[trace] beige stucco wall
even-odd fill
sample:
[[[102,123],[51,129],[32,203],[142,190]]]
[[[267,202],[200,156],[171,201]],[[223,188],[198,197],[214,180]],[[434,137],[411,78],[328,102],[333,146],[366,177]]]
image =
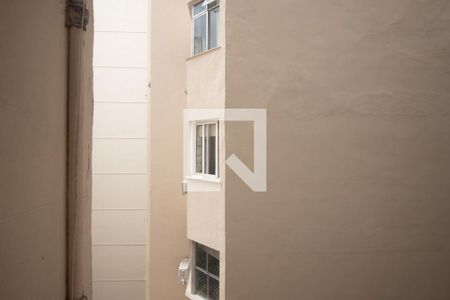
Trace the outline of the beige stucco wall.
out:
[[[151,41],[150,60],[151,71],[150,108],[150,240],[150,256],[149,291],[150,299],[184,299],[185,288],[178,283],[178,265],[181,260],[189,256],[189,245],[186,235],[186,197],[182,194],[181,185],[183,178],[183,163],[182,110],[186,103],[186,58],[190,54],[189,33],[189,13],[187,9],[185,0],[170,1],[162,0],[151,0],[151,28],[150,37]]]
[[[198,189],[202,189],[204,185],[209,186],[209,188],[217,190],[213,192],[189,192],[187,196],[188,238],[208,246],[219,251],[224,251],[225,239],[225,189],[223,188],[225,184],[225,164],[224,155],[220,155],[221,153],[225,153],[225,145],[224,141],[225,131],[225,127],[223,122],[219,122],[219,178],[220,182],[216,183],[203,182],[196,179],[194,180],[186,179],[189,188]],[[220,108],[224,107],[225,101],[225,49],[222,47],[188,59],[186,63],[187,67],[187,109],[197,108],[201,109],[208,108]],[[192,172],[187,164],[185,174],[188,178]],[[191,143],[191,136],[187,140]],[[188,157],[193,156],[189,152]],[[214,119],[213,115],[210,116]]]
[[[190,240],[203,244],[220,252],[220,298],[225,300],[225,179],[225,124],[222,119],[219,123],[218,148],[218,155],[219,183],[188,178],[191,173],[189,161],[192,154],[187,152],[185,164],[185,180],[188,185],[188,189],[202,190],[204,188],[216,190],[212,192],[198,191],[190,191],[187,195],[187,235]],[[220,7],[219,47],[186,59],[187,76],[187,103],[186,107],[190,109],[225,108],[225,18],[226,0],[220,0]],[[199,1],[187,1],[186,10],[189,14],[192,5]],[[192,30],[191,19],[186,25]],[[215,119],[214,113],[205,119]],[[189,152],[189,144],[185,146],[185,151]],[[187,142],[190,143],[192,137],[188,136]],[[191,48],[191,39],[188,44]]]
[[[67,48],[67,31],[64,25],[64,1],[54,0],[28,1],[3,1],[0,13],[0,35],[2,39],[0,46],[0,224],[0,299],[28,300],[33,299],[42,300],[46,299],[59,300],[65,298],[65,242],[66,156]]]
[[[219,121],[218,144],[218,182],[210,182],[206,180],[190,179],[191,172],[189,162],[192,154],[188,152],[185,163],[185,180],[190,190],[187,195],[187,235],[190,240],[207,246],[220,252],[220,274],[224,279],[225,271],[225,160],[225,125],[224,121]],[[225,104],[225,71],[224,67],[225,61],[225,49],[222,47],[188,59],[187,64],[188,83],[187,88],[187,108],[191,109],[218,108],[223,108]],[[224,299],[225,280],[220,280],[221,299]],[[192,136],[187,137],[188,144],[192,142]],[[212,118],[214,121],[214,114],[210,114],[206,119]],[[190,145],[185,145],[186,152]],[[221,10],[225,5],[221,3]],[[204,191],[210,189],[214,191]]]
[[[450,1],[371,1],[367,0],[309,1],[244,1],[228,0],[227,4],[226,25],[226,107],[267,108],[268,124],[268,192],[254,194],[228,167],[226,187],[226,293],[229,300],[264,299],[445,299],[450,297],[450,255],[450,201],[450,72]],[[226,154],[249,152],[249,144],[239,143],[249,135],[249,130],[235,130],[231,125],[226,127]]]

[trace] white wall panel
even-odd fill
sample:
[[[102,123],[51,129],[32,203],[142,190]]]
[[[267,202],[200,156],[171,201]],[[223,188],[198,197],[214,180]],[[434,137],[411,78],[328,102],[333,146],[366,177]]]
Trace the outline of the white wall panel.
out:
[[[139,32],[146,32],[148,29],[147,18],[148,20],[147,9],[147,0],[94,0],[95,24],[96,31],[116,31]]]
[[[146,253],[148,238],[148,168],[147,164],[148,66],[148,0],[94,0],[95,26],[94,55],[94,107],[93,148],[93,210],[92,214],[93,262],[94,296],[96,300],[145,300],[147,292]]]
[[[103,67],[107,66],[110,67],[147,67],[147,33],[132,33],[110,32],[95,32],[94,55],[94,67],[100,66]]]
[[[116,209],[120,208],[131,209],[147,209],[148,185],[148,175],[126,174],[125,175],[119,174],[93,174],[93,209]]]
[[[115,137],[122,138],[133,137],[146,138],[147,134],[147,105],[139,103],[127,104],[129,103],[95,103],[94,116],[95,122],[93,128],[93,134],[94,138],[99,137]]]
[[[93,173],[145,173],[147,170],[147,140],[136,140],[132,139],[128,140],[114,139],[94,139],[93,144]]]
[[[94,282],[93,287],[95,300],[140,300],[144,299],[145,295],[145,281],[114,281],[112,282]]]
[[[144,245],[146,241],[145,231],[146,221],[146,211],[126,210],[94,210],[92,213],[92,242],[94,245],[99,244],[125,244],[130,243],[135,244],[139,243]]]
[[[118,280],[141,279],[145,279],[145,246],[93,246],[93,281],[104,280]]]
[[[142,101],[147,102],[147,97],[148,86],[147,77],[147,69],[143,68],[126,68],[96,67],[94,70],[94,98],[96,102],[107,101],[129,102]]]

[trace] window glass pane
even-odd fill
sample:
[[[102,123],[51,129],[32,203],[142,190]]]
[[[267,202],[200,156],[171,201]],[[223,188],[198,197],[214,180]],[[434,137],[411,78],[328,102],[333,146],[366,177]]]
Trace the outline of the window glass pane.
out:
[[[206,125],[207,130],[206,131],[206,151],[205,156],[206,164],[205,168],[207,174],[215,175],[216,173],[216,124],[210,124]]]
[[[193,270],[194,272],[194,280],[193,284],[195,293],[209,300],[219,300],[219,276],[220,262],[218,257],[220,255],[217,251],[204,247],[199,244],[195,243],[195,266]]]
[[[219,281],[211,277],[208,277],[209,296],[208,300],[209,299],[214,300],[219,300]]]
[[[201,1],[201,2],[195,5],[194,4],[193,12],[193,16],[194,16],[206,10],[206,5],[203,5],[204,1]]]
[[[196,172],[198,173],[202,173],[203,171],[202,163],[203,153],[203,126],[201,125],[197,125],[196,128],[196,143],[195,141],[196,149]]]
[[[194,25],[193,23],[194,29],[194,35],[193,40],[194,38],[193,44],[194,52],[193,54],[195,55],[205,51],[206,49],[206,14],[203,15],[195,18],[194,19]]]
[[[210,273],[219,277],[219,273],[220,269],[219,264],[219,259],[211,255],[208,255],[208,273]]]
[[[218,5],[220,3],[217,1],[211,1],[209,0],[208,7],[208,9],[210,9]]]
[[[196,267],[198,267],[206,271],[207,269],[206,263],[207,255],[204,249],[200,247],[197,246],[196,249]]]
[[[208,12],[209,14],[209,49],[211,49],[217,47],[219,42],[219,19],[220,13],[219,7],[216,7]]]
[[[196,294],[197,294],[205,298],[207,297],[207,275],[197,270],[196,269],[195,280],[195,288]]]

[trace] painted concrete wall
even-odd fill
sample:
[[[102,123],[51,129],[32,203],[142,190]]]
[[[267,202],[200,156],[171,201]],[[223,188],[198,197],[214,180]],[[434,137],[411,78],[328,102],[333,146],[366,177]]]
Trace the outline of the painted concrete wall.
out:
[[[218,139],[218,164],[219,174],[218,183],[188,178],[193,173],[188,162],[193,155],[189,151],[189,144],[185,149],[186,153],[185,164],[185,180],[188,185],[188,189],[211,189],[216,191],[210,192],[188,192],[187,197],[187,235],[189,240],[199,243],[216,250],[220,253],[220,298],[225,300],[225,261],[226,257],[225,248],[225,155],[225,123],[220,120]],[[191,57],[186,60],[187,76],[187,108],[225,108],[225,100],[225,13],[226,5],[225,0],[220,0],[220,9],[219,48],[210,50],[197,56]],[[189,14],[193,4],[199,1],[187,1],[185,8]],[[189,19],[185,25],[192,30],[192,23]],[[190,135],[186,141],[191,142]],[[188,46],[191,47],[191,39]],[[186,295],[190,295],[189,289]],[[192,288],[188,285],[187,289]]]
[[[64,299],[66,282],[65,269],[65,241],[66,161],[67,70],[67,31],[64,25],[64,1],[55,0],[29,1],[2,1],[2,7],[0,11],[0,35],[2,39],[0,46],[0,208],[0,299],[26,300],[31,299],[44,300],[57,300]]]
[[[190,52],[190,38],[189,15],[185,0],[168,1],[164,0],[151,0],[151,40],[150,63],[151,67],[150,138],[150,248],[150,266],[149,287],[150,299],[163,299],[180,300],[184,299],[184,288],[178,282],[178,265],[181,260],[189,256],[189,245],[186,236],[186,198],[181,192],[181,183],[183,179],[183,163],[182,110],[186,104],[186,59]]]
[[[450,238],[450,97],[450,1],[428,0],[373,1],[360,0],[312,1],[244,1],[228,0],[227,4],[226,25],[226,107],[268,108],[268,192],[254,194],[231,170],[227,168],[226,197],[226,293],[229,300],[266,299],[445,299],[450,298]],[[227,155],[252,151],[246,140],[251,130],[237,130],[231,125],[226,128]]]
[[[147,155],[148,116],[148,0],[143,0],[95,0],[94,81],[93,175],[92,233],[93,247],[93,288],[95,300],[110,299],[142,300],[146,299],[148,261],[147,257],[148,239],[148,191],[149,181]]]
[[[225,127],[223,122],[219,122],[219,179],[220,183],[211,182],[188,178],[193,173],[189,165],[185,165],[186,181],[190,188],[204,188],[216,189],[220,192],[189,192],[187,196],[188,205],[187,210],[188,220],[188,238],[221,252],[225,250],[225,161],[224,157],[225,149]],[[186,61],[187,75],[187,108],[223,108],[225,104],[225,47],[221,47],[191,58]],[[188,153],[187,157],[192,157],[192,153]],[[191,136],[187,139],[191,142]],[[225,36],[222,31],[221,37]],[[185,163],[190,161],[187,158]],[[187,26],[191,27],[191,22]],[[223,46],[224,41],[220,42]],[[189,12],[188,7],[185,9]]]

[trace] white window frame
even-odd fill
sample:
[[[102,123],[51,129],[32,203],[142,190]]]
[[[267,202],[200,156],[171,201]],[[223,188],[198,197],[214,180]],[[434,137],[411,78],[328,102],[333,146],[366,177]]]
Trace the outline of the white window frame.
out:
[[[205,120],[203,121],[197,121],[191,122],[191,154],[190,175],[192,178],[205,179],[215,179],[219,178],[219,120]],[[205,152],[206,125],[215,125],[215,174],[209,174],[205,172],[206,150]],[[196,137],[197,132],[196,130],[197,126],[202,126],[202,131],[203,135],[202,142],[202,168],[203,172],[199,174],[196,170]]]
[[[196,287],[196,273],[201,272],[208,276],[213,278],[219,282],[219,295],[220,293],[220,270],[219,272],[219,276],[214,275],[206,270],[202,270],[201,268],[197,267],[196,257],[197,253],[196,252],[197,246],[202,248],[207,254],[212,256],[219,260],[219,269],[220,267],[220,252],[201,244],[191,240],[191,262],[192,267],[191,276],[191,282],[190,291],[191,299],[195,300],[199,299],[207,299],[197,294]],[[205,260],[208,262],[208,259]]]
[[[220,24],[218,24],[219,28],[218,38],[218,42],[216,47],[212,48],[209,47],[209,11],[210,11],[219,7],[219,14],[220,12],[220,0],[217,0],[217,4],[213,7],[209,8],[208,6],[210,3],[206,0],[201,0],[203,1],[195,2],[192,6],[191,10],[192,20],[191,41],[191,55],[194,56],[201,54],[209,50],[217,48],[220,46]],[[206,46],[205,50],[196,54],[194,52],[194,45],[195,47],[194,38],[194,23],[196,19],[204,15],[206,14]],[[197,14],[194,14],[194,7],[199,4],[203,3],[204,6],[206,1],[206,10]],[[209,2],[213,2],[215,1],[211,1]]]

